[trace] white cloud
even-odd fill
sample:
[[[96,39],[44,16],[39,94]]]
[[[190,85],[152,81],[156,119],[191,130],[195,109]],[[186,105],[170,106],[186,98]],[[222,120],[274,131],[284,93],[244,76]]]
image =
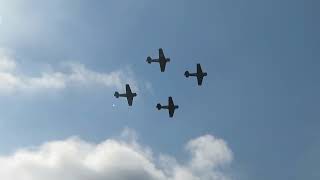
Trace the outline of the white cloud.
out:
[[[10,57],[9,52],[6,51],[2,49],[0,49],[0,70],[1,72],[6,71],[4,72],[9,71],[11,71],[15,69],[16,68],[16,64],[15,61],[14,61],[9,57],[9,55]]]
[[[216,139],[215,137],[208,135],[206,135],[191,141],[187,144],[186,149],[190,151],[192,154],[193,158],[191,164],[194,169],[199,169],[199,170],[216,168],[217,165],[224,165],[224,163],[229,162],[230,162],[232,158],[232,154],[230,150],[228,148],[225,142],[221,139]],[[213,142],[211,143],[206,143],[208,142]]]
[[[32,76],[19,72],[17,72],[18,64],[11,54],[6,51],[7,50],[0,49],[0,93],[32,92],[42,90],[56,90],[63,89],[70,86],[93,86],[98,85],[108,87],[113,87],[119,89],[123,89],[125,83],[130,83],[132,87],[135,91],[138,91],[137,83],[134,80],[132,71],[128,67],[121,70],[119,70],[108,73],[95,72],[95,71],[89,69],[82,64],[74,63],[64,63],[62,71],[54,70],[46,72],[41,72],[40,76]]]
[[[156,157],[149,148],[141,145],[137,142],[135,133],[130,130],[125,130],[122,136],[129,136],[134,135],[134,138],[116,139],[109,139],[99,144],[95,144],[84,141],[78,138],[71,138],[61,141],[48,142],[41,146],[36,148],[19,150],[12,155],[4,156],[0,156],[0,179],[21,180],[101,180],[109,179],[114,180],[216,180],[229,179],[227,174],[221,170],[223,166],[229,164],[232,160],[232,152],[224,141],[211,135],[206,135],[189,141],[186,147],[191,156],[189,162],[182,164],[178,163],[174,157],[163,155]]]

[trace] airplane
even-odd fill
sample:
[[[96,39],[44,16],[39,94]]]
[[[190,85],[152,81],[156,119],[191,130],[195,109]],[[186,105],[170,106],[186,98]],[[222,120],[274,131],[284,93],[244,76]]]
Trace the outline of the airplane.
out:
[[[176,108],[177,109],[180,107],[176,105],[175,106],[172,98],[173,97],[169,97],[168,100],[168,106],[162,106],[159,102],[156,107],[158,110],[164,109],[168,109],[169,113],[169,117],[172,118],[174,114]]]
[[[132,93],[131,89],[129,85],[130,84],[126,84],[126,93],[124,94],[118,94],[120,93],[116,91],[114,94],[115,97],[117,98],[122,97],[126,97],[128,102],[128,105],[131,106],[132,106],[133,100],[134,97],[138,95],[136,93]]]
[[[207,73],[202,71],[201,65],[199,64],[197,64],[197,72],[195,73],[189,73],[189,71],[186,71],[184,75],[188,78],[189,76],[193,76],[197,77],[198,86],[201,86],[202,85],[203,77],[207,76]]]
[[[169,62],[170,62],[170,58],[166,58],[163,52],[163,50],[161,47],[159,50],[159,59],[153,59],[149,56],[148,56],[146,61],[150,64],[153,62],[158,62],[160,64],[160,68],[161,72],[164,72],[165,71],[166,63]]]

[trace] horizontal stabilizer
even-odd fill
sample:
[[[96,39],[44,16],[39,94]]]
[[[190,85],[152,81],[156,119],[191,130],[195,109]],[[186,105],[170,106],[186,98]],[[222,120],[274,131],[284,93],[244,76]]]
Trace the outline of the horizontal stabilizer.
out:
[[[160,103],[158,103],[156,107],[159,111],[162,107]]]
[[[146,61],[150,64],[151,64],[152,60],[153,59],[149,56],[148,56]]]
[[[119,98],[119,92],[115,92],[114,95],[116,98]]]
[[[184,73],[185,77],[187,77],[188,78],[190,74],[189,71],[187,71]]]

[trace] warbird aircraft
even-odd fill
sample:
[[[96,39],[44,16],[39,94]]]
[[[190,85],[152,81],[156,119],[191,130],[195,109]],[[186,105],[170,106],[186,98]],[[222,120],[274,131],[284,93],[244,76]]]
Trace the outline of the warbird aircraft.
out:
[[[202,71],[201,65],[199,64],[197,64],[197,72],[195,73],[189,73],[189,71],[186,71],[184,75],[188,78],[189,76],[193,76],[197,77],[198,86],[201,86],[202,85],[203,77],[207,76],[207,73]]]
[[[160,68],[161,72],[164,72],[165,71],[166,63],[169,62],[170,62],[170,58],[166,58],[163,52],[163,50],[161,47],[159,50],[159,58],[157,59],[153,59],[149,56],[148,56],[146,61],[150,64],[153,62],[158,62],[160,64]]]
[[[172,98],[173,97],[169,97],[168,100],[168,106],[162,106],[159,102],[156,107],[158,110],[164,109],[168,109],[169,113],[169,117],[172,118],[174,114],[176,108],[177,109],[180,107],[176,105],[175,106]]]
[[[130,84],[126,84],[126,93],[124,94],[118,94],[120,93],[116,91],[114,94],[115,97],[117,98],[122,97],[126,97],[128,102],[128,105],[131,106],[132,106],[133,100],[134,97],[138,95],[136,93],[132,93],[131,89],[129,85]]]

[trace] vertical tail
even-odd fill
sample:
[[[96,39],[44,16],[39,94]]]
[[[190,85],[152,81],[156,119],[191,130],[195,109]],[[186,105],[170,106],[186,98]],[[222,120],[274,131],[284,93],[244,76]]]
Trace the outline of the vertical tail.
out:
[[[149,56],[148,56],[146,61],[150,64],[151,64],[152,60],[153,59]]]
[[[189,71],[185,71],[184,75],[186,75],[184,76],[188,78],[190,74]]]
[[[156,107],[159,111],[162,107],[160,103],[158,103]]]
[[[116,91],[114,94],[115,97],[118,98],[119,98],[119,92]]]

